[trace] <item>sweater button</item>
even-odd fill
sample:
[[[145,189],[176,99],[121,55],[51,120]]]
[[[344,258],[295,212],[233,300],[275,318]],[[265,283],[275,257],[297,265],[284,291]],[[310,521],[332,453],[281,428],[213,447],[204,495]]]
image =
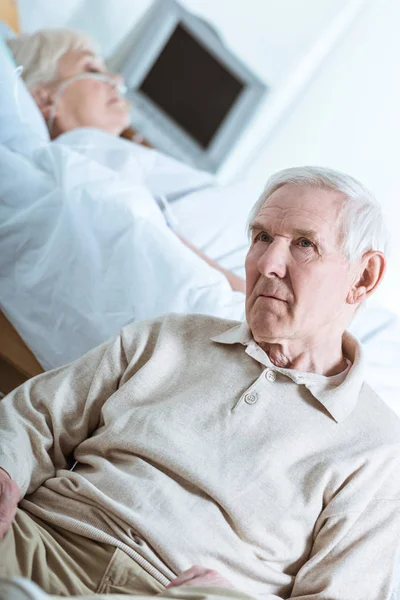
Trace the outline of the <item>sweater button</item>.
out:
[[[266,379],[270,382],[274,382],[276,379],[276,373],[272,370],[268,369],[265,373],[265,375]]]
[[[251,405],[256,403],[258,399],[258,394],[254,393],[250,393],[245,395],[244,399],[246,403]]]

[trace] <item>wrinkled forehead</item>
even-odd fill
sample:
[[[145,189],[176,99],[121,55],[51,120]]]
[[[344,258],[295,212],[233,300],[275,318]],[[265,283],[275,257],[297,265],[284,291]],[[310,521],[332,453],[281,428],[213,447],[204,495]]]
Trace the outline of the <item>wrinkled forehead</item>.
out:
[[[341,213],[346,199],[343,193],[333,190],[305,185],[286,184],[274,191],[262,205],[255,221],[286,231],[295,228],[310,229],[317,230],[321,236],[331,236],[336,240],[341,233],[342,227]]]

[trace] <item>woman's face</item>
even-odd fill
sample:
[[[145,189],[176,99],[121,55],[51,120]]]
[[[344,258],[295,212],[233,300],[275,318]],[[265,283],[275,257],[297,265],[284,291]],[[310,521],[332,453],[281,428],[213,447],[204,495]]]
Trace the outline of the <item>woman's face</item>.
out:
[[[64,88],[58,97],[56,102],[54,124],[50,133],[52,137],[56,137],[62,133],[80,127],[94,127],[114,135],[119,135],[130,123],[129,107],[126,101],[120,94],[115,86],[108,82],[90,78],[86,78],[72,81]],[[62,83],[75,75],[86,73],[100,73],[107,74],[110,78],[118,83],[122,83],[122,77],[108,73],[102,59],[87,51],[71,50],[64,54],[59,61],[57,72],[57,80],[47,85],[47,94],[46,111],[40,104],[40,97],[33,93],[47,121],[57,91]]]

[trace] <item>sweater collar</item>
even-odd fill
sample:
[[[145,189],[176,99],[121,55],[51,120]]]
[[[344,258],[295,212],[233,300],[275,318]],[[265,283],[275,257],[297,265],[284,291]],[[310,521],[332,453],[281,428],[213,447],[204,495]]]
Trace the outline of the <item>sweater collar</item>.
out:
[[[306,387],[310,392],[326,409],[336,422],[340,422],[350,415],[356,406],[361,389],[364,382],[364,361],[362,348],[357,339],[346,331],[343,336],[343,350],[346,357],[353,363],[344,381],[339,385],[334,385],[334,378],[324,376],[319,374],[278,367],[271,362],[266,352],[254,341],[248,324],[244,322],[210,339],[215,342],[225,344],[241,344],[246,347],[246,353],[262,364],[288,377],[298,384]]]

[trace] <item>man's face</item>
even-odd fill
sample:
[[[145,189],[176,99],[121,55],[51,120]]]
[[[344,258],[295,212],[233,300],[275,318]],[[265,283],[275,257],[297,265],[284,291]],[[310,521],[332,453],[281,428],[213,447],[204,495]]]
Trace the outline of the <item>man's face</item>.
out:
[[[270,342],[288,339],[314,339],[325,325],[332,324],[345,327],[349,318],[349,307],[346,300],[351,285],[352,274],[348,262],[342,255],[340,245],[340,213],[344,200],[343,193],[306,186],[288,185],[283,186],[273,193],[262,207],[253,224],[251,244],[246,260],[246,317],[255,339],[259,342]]]

